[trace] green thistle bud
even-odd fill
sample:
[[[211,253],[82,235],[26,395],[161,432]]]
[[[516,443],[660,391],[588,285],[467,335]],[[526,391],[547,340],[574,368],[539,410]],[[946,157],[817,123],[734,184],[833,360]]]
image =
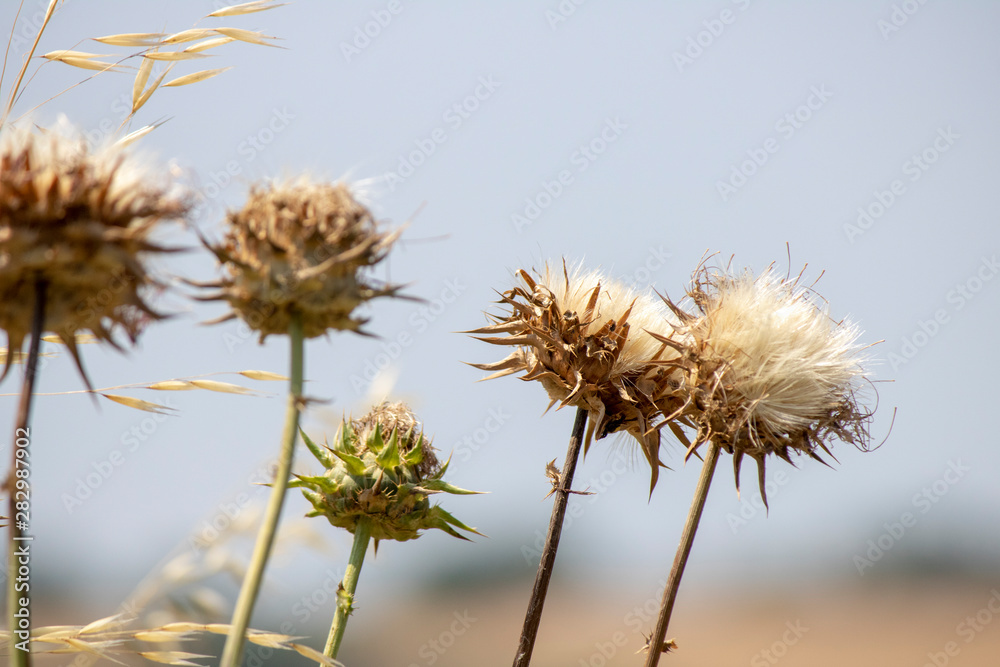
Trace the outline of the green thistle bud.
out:
[[[354,533],[360,521],[367,520],[373,540],[389,539],[403,541],[418,538],[421,530],[437,528],[459,539],[468,539],[454,529],[480,534],[437,505],[431,505],[429,498],[435,493],[468,494],[478,493],[453,486],[442,479],[449,463],[439,464],[429,440],[425,438],[415,417],[403,403],[383,403],[360,419],[343,421],[333,446],[318,445],[302,432],[303,441],[327,471],[321,476],[300,476],[290,484],[301,489],[314,508],[307,516],[324,516],[334,525]]]

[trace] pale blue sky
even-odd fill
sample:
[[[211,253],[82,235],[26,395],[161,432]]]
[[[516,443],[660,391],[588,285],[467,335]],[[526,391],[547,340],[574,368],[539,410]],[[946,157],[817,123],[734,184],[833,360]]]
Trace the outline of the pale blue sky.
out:
[[[678,295],[706,249],[758,270],[773,262],[796,273],[804,263],[835,316],[858,321],[881,361],[872,371],[882,400],[871,433],[881,441],[898,407],[893,434],[874,454],[837,446],[834,470],[807,460],[797,469],[773,462],[770,516],[754,510],[753,475],[745,473],[743,502],[734,492],[728,459],[720,466],[685,585],[781,576],[858,578],[857,560],[906,512],[916,521],[870,571],[931,560],[976,567],[1000,547],[994,528],[1000,496],[994,415],[1000,243],[995,196],[1000,112],[1000,6],[986,2],[930,3],[894,17],[893,2],[584,3],[562,18],[558,2],[412,3],[398,3],[300,3],[222,23],[278,35],[283,50],[235,44],[177,72],[236,65],[212,81],[156,93],[131,127],[171,119],[143,140],[144,147],[192,174],[210,196],[196,224],[217,237],[223,209],[240,204],[249,182],[306,171],[319,177],[365,180],[375,212],[395,225],[413,219],[388,263],[389,275],[429,303],[385,302],[372,307],[370,329],[383,340],[337,335],[307,344],[308,394],[331,399],[326,416],[363,406],[373,367],[391,360],[398,395],[410,399],[441,450],[456,450],[450,481],[489,496],[445,498],[445,507],[492,537],[466,545],[435,534],[409,545],[387,545],[366,575],[398,584],[409,567],[427,579],[451,561],[526,568],[522,551],[548,523],[544,462],[563,456],[572,418],[570,410],[539,417],[547,402],[541,388],[510,378],[475,384],[481,373],[459,362],[497,359],[497,350],[454,332],[476,327],[513,270],[550,258],[582,259],[626,281]],[[285,388],[274,383],[270,399],[215,394],[131,392],[147,400],[170,400],[180,414],[158,423],[142,413],[76,396],[41,398],[33,418],[35,577],[56,580],[72,594],[101,586],[109,608],[191,530],[243,493],[264,497],[247,479],[276,451]],[[666,574],[698,473],[682,465],[679,445],[664,439],[665,470],[650,501],[642,459],[623,470],[616,456],[627,447],[599,441],[577,474],[581,485],[601,486],[566,532],[559,563],[601,572],[623,572],[628,586],[649,587]],[[286,342],[274,337],[262,348],[236,324],[202,327],[222,307],[193,305],[175,293],[161,307],[181,314],[149,329],[128,356],[88,346],[84,359],[95,386],[161,380],[218,371],[285,370]],[[209,2],[134,3],[68,0],[56,15],[38,53],[64,48],[112,53],[84,38],[122,32],[183,30],[215,6]],[[88,131],[117,125],[132,86],[129,74],[105,74],[42,106],[35,119],[48,123],[62,112]],[[29,82],[17,110],[23,112],[86,75],[53,62]],[[122,461],[81,505],[67,511],[64,497],[117,450]],[[73,366],[63,354],[48,362],[41,377],[42,392],[81,388]],[[212,258],[198,249],[157,266],[193,279],[213,276]],[[314,558],[281,576],[292,591],[312,589],[326,566]],[[320,525],[335,549],[329,561],[341,568],[350,536]],[[32,36],[31,19],[46,3],[32,1],[14,30]],[[317,436],[333,422],[315,409],[304,420]],[[14,400],[0,411],[0,432],[9,431]],[[0,31],[8,32],[16,3],[4,4]],[[171,239],[194,247],[193,234],[176,232]],[[15,65],[28,45],[20,40],[11,50]],[[304,513],[305,502],[293,500],[287,516]]]

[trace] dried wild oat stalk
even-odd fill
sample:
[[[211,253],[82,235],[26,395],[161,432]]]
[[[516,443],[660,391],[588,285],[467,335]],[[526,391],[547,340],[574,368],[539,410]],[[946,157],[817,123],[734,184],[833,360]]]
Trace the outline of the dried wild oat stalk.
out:
[[[257,186],[253,188],[244,207],[228,214],[228,229],[223,243],[208,245],[218,258],[226,274],[221,281],[205,286],[219,288],[220,292],[200,298],[204,300],[225,300],[234,309],[215,322],[240,317],[264,339],[267,335],[288,333],[292,312],[301,315],[305,338],[318,337],[332,329],[359,331],[366,320],[352,316],[355,308],[372,298],[396,295],[401,286],[379,284],[367,277],[364,270],[383,259],[402,230],[381,231],[369,210],[355,199],[344,183],[325,184],[301,180],[290,184]]]

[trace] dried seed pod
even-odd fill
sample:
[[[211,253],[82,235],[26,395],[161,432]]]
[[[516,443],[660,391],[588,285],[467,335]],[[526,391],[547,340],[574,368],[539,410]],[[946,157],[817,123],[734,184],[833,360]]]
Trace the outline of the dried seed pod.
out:
[[[267,335],[287,333],[293,312],[301,316],[305,338],[318,337],[332,329],[357,331],[367,321],[353,316],[353,311],[364,302],[379,296],[395,296],[401,286],[377,284],[366,275],[366,269],[382,260],[401,231],[381,232],[370,211],[355,199],[344,183],[313,183],[302,180],[289,184],[271,184],[254,187],[242,209],[228,213],[228,227],[223,243],[209,246],[221,263],[226,277],[217,283],[206,285],[220,290],[202,300],[226,300],[234,310],[215,322],[240,317],[264,339]]]
[[[864,449],[868,446],[867,425],[872,414],[859,406],[856,393],[865,375],[863,347],[857,343],[861,331],[848,321],[832,321],[825,306],[817,305],[810,289],[776,275],[772,267],[756,278],[749,271],[734,275],[722,270],[702,268],[695,273],[688,294],[698,312],[689,314],[667,298],[663,299],[679,319],[667,333],[655,337],[680,353],[676,365],[683,369],[683,382],[673,391],[661,396],[658,402],[666,418],[696,427],[696,435],[689,443],[688,455],[710,439],[733,455],[738,490],[740,464],[745,455],[757,460],[761,492],[764,499],[764,459],[771,454],[789,462],[793,451],[822,461],[817,450],[830,454],[827,444],[838,438]]]
[[[289,486],[300,487],[314,508],[307,516],[324,516],[334,525],[354,532],[360,520],[365,519],[371,527],[371,537],[377,541],[387,539],[403,541],[418,538],[421,530],[436,528],[461,539],[466,539],[455,528],[478,534],[476,530],[466,525],[439,506],[430,504],[429,497],[434,493],[468,494],[477,493],[453,486],[442,479],[448,466],[439,464],[430,441],[425,438],[413,413],[402,403],[383,403],[361,418],[353,421],[344,420],[332,448],[318,445],[303,433],[303,440],[326,470],[321,476],[300,476]]]
[[[158,222],[184,217],[190,202],[165,180],[127,152],[115,148],[91,149],[83,138],[55,130],[8,129],[0,143],[0,328],[7,333],[9,350],[19,351],[30,329],[37,283],[46,283],[45,330],[55,333],[71,352],[83,375],[76,346],[76,333],[87,331],[117,348],[112,331],[121,328],[133,343],[144,323],[161,317],[148,306],[141,293],[147,288],[159,286],[143,266],[147,256],[169,251],[150,239]],[[13,354],[7,357],[6,375]]]
[[[579,267],[569,270],[563,262],[561,275],[546,265],[536,281],[524,269],[517,272],[521,284],[503,293],[499,302],[510,307],[510,312],[490,316],[494,324],[467,332],[486,342],[517,347],[506,359],[490,364],[470,364],[477,368],[493,372],[485,380],[524,371],[523,380],[538,380],[550,396],[550,403],[587,409],[590,419],[585,442],[585,452],[593,440],[623,430],[636,438],[651,469],[651,490],[658,481],[660,431],[654,426],[662,416],[655,399],[667,388],[677,384],[670,362],[678,356],[675,350],[646,334],[645,329],[660,327],[664,319],[672,316],[655,299],[643,296],[595,271],[586,273]]]

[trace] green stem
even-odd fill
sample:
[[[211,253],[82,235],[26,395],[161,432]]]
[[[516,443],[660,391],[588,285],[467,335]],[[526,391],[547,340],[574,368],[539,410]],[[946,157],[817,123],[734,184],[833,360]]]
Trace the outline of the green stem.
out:
[[[289,395],[278,468],[265,514],[257,539],[249,567],[244,579],[234,612],[230,630],[220,663],[220,667],[238,667],[241,661],[246,632],[274,541],[287,488],[290,478],[302,399],[304,358],[303,330],[301,316],[293,313],[289,329],[291,354]]]
[[[29,349],[15,424],[14,436],[11,442],[12,453],[11,466],[6,484],[9,506],[10,536],[8,554],[8,584],[7,595],[9,627],[11,635],[9,647],[11,667],[31,667],[30,642],[30,553],[32,537],[27,534],[30,517],[30,503],[23,513],[23,521],[18,515],[18,492],[23,490],[24,498],[30,498],[30,474],[23,478],[26,483],[23,489],[17,489],[18,469],[30,471],[29,447],[30,443],[30,414],[36,376],[41,337],[44,328],[47,286],[46,281],[38,280],[35,285],[35,298]],[[24,573],[18,573],[21,565],[25,568]],[[8,350],[8,354],[15,354],[16,350]],[[18,649],[18,644],[24,646],[26,650]],[[21,611],[27,612],[27,616],[20,616]],[[24,456],[17,456],[22,449]],[[23,466],[18,467],[19,460]]]
[[[371,525],[367,519],[360,519],[355,530],[353,544],[348,563],[338,595],[337,606],[328,639],[324,649],[324,655],[333,659],[337,657],[346,627],[348,617],[352,613],[354,597],[359,577],[371,535]]]
[[[694,497],[662,599],[661,608],[656,627],[649,641],[649,648],[645,666],[650,667],[657,667],[662,651],[662,647],[680,583],[702,513],[718,459],[720,448],[716,443],[710,441]]]

